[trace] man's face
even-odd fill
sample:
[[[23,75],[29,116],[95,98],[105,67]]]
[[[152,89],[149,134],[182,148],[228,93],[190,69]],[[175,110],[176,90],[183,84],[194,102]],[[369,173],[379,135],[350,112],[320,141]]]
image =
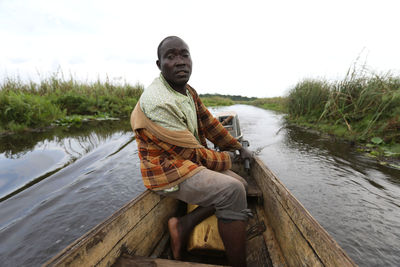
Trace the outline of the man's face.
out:
[[[157,65],[161,71],[164,77],[168,82],[172,86],[176,85],[181,86],[186,84],[189,80],[191,74],[192,68],[192,61],[190,55],[189,49],[185,42],[178,38],[174,38],[165,41],[160,48],[160,58],[157,62]]]

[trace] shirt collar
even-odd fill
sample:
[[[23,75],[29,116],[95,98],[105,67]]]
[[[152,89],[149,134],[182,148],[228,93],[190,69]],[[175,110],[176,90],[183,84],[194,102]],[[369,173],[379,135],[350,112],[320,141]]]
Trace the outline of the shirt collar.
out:
[[[160,79],[164,85],[165,85],[167,89],[171,91],[175,94],[182,96],[183,95],[179,93],[171,87],[169,83],[168,83],[160,71]],[[187,88],[185,88],[186,90],[186,96],[189,96],[189,92]]]

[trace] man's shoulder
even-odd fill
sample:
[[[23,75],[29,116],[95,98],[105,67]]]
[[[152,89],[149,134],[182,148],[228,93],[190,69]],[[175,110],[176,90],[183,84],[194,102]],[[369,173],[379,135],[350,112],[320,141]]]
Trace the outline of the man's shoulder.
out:
[[[155,94],[162,89],[161,86],[162,84],[159,78],[155,78],[151,84],[147,87],[146,87],[141,96],[141,98],[146,97],[150,97],[154,94]]]
[[[145,89],[140,98],[140,105],[143,111],[149,111],[155,109],[161,108],[167,106],[174,106],[176,99],[173,97],[160,79],[161,78],[157,78]]]

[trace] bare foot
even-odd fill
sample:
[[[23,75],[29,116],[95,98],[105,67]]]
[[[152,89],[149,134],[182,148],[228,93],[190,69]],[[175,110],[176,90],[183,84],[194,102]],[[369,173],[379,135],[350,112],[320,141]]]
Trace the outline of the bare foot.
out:
[[[179,260],[181,259],[181,255],[182,243],[180,232],[178,226],[179,228],[179,220],[177,217],[173,217],[169,219],[168,224],[169,231],[171,240],[171,247],[174,259]]]

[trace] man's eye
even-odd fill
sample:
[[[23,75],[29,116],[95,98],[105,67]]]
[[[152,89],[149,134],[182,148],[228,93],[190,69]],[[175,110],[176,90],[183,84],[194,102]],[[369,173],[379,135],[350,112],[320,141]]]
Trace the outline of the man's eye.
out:
[[[187,54],[184,54],[182,56],[185,58],[187,58],[191,55]]]
[[[175,56],[173,54],[169,54],[168,56],[167,54],[167,58],[171,60],[174,59]]]

